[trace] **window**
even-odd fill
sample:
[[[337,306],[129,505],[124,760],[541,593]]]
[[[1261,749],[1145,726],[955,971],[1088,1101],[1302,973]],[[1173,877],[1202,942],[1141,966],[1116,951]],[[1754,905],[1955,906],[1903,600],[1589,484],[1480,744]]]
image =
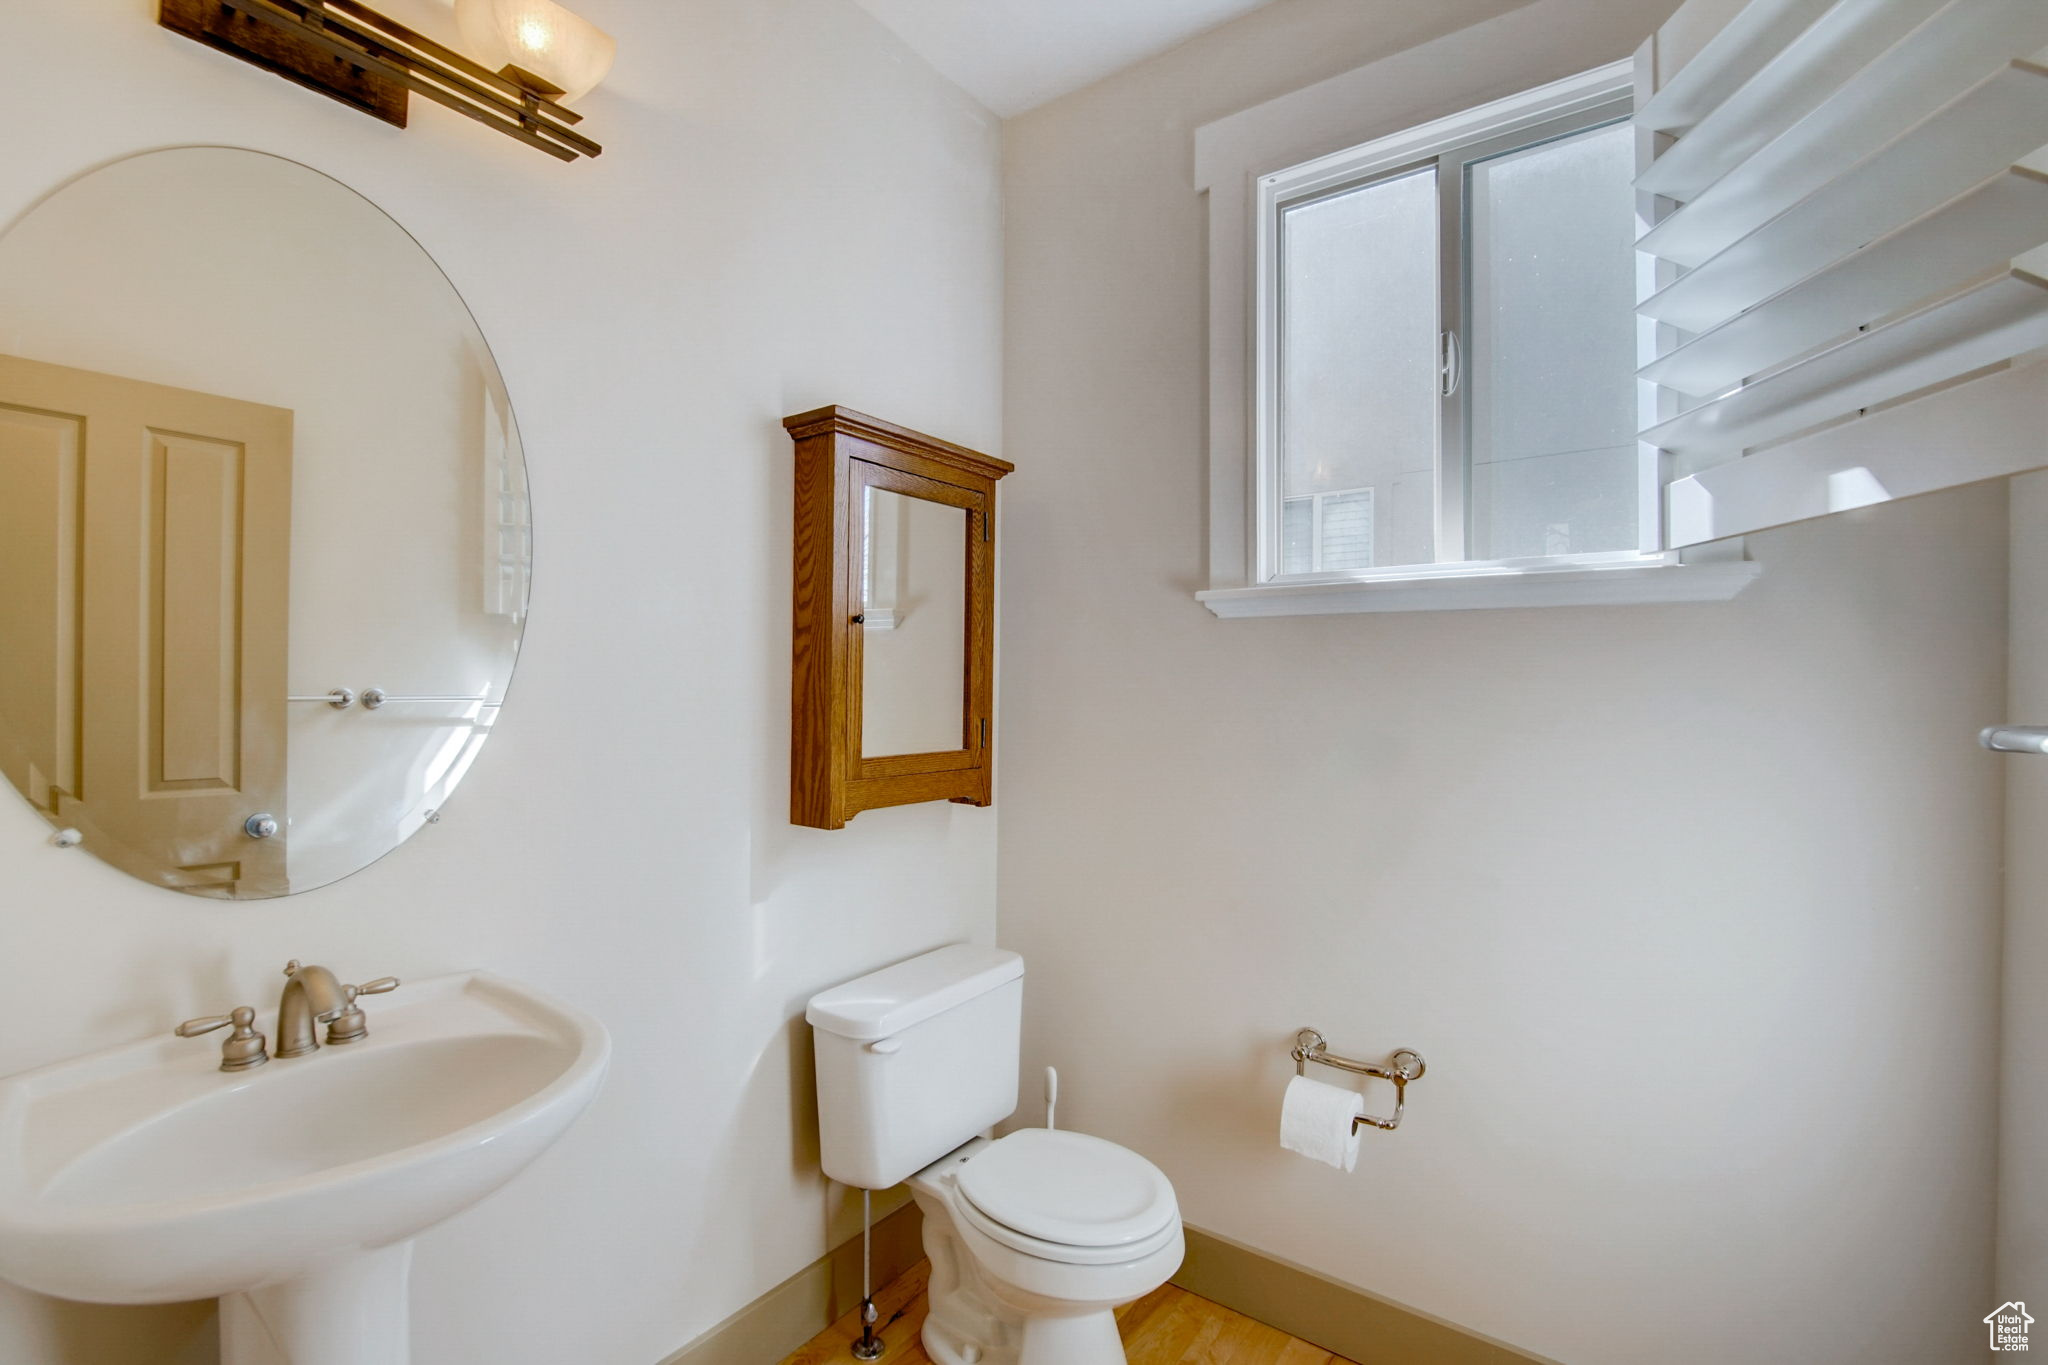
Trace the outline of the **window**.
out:
[[[1194,182],[1207,199],[1209,253],[1208,586],[1195,596],[1218,617],[1728,600],[1758,576],[1738,538],[1668,550],[1664,483],[1685,468],[1639,439],[1640,429],[1670,417],[1671,398],[1637,373],[1672,337],[1636,316],[1636,299],[1669,283],[1670,271],[1635,248],[1659,203],[1634,193],[1631,179],[1655,146],[1629,122],[1636,91],[1652,87],[1650,52],[1428,122],[1399,113],[1459,107],[1457,87],[1497,90],[1520,68],[1546,65],[1562,43],[1592,47],[1610,40],[1592,19],[1575,35],[1544,28],[1547,55],[1506,53],[1483,25],[1210,122],[1194,133]]]
[[[1261,177],[1258,201],[1258,560],[1260,582],[1316,581],[1519,561],[1638,562],[1655,548],[1655,467],[1637,447],[1634,149],[1626,84],[1620,78],[1554,99],[1512,101]]]

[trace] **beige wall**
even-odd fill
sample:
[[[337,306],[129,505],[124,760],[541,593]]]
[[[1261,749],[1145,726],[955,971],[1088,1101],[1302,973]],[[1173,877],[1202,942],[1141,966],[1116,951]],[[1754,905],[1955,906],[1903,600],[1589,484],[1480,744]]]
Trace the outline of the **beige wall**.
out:
[[[2048,1281],[2048,1071],[2040,1064],[2048,1046],[2048,845],[2040,836],[2048,824],[2048,762],[2022,756],[2006,759],[2006,866],[1998,1238],[1994,1304],[2009,1298],[2043,1297]],[[2048,474],[2032,474],[2011,483],[2011,561],[2009,703],[2001,718],[2019,724],[2048,723]]]
[[[1062,1066],[1062,1120],[1134,1146],[1165,1166],[1194,1224],[1573,1365],[1763,1361],[1923,1364],[1976,1359],[1991,1291],[2000,820],[2000,761],[1974,748],[1975,729],[2004,710],[2004,492],[1992,485],[1754,538],[1763,580],[1731,605],[1217,621],[1190,598],[1205,579],[1204,207],[1190,186],[1190,135],[1198,124],[1505,6],[1284,1],[1007,125],[1006,485],[1000,937],[1028,958],[1027,1067]],[[1412,1045],[1430,1060],[1400,1133],[1370,1135],[1352,1177],[1277,1152],[1273,1132],[1292,1031],[1306,1024],[1359,1054]],[[1547,0],[1474,37],[1490,46],[1588,23],[1582,67],[1625,55],[1670,6],[1653,0]],[[1451,101],[1464,68],[1451,47],[1434,100]]]
[[[159,893],[46,841],[47,827],[20,800],[0,799],[0,1074],[159,1032],[184,1017],[266,998],[290,956],[354,973],[417,976],[478,965],[527,979],[594,1011],[615,1034],[614,1074],[585,1121],[518,1183],[421,1240],[415,1280],[416,1358],[427,1363],[650,1365],[850,1235],[857,1209],[818,1177],[801,1002],[817,988],[946,941],[993,934],[995,813],[945,804],[867,813],[842,833],[790,828],[786,813],[789,465],[780,416],[840,401],[985,449],[1000,438],[998,140],[993,122],[846,0],[579,0],[576,8],[620,38],[618,71],[584,106],[605,156],[566,167],[423,101],[402,133],[154,27],[154,0],[0,6],[0,113],[23,133],[0,159],[0,224],[84,169],[149,146],[238,144],[297,158],[358,188],[418,237],[463,291],[496,351],[523,430],[532,471],[538,552],[531,626],[503,722],[442,823],[358,877],[289,901],[230,907]],[[0,1286],[0,1360],[38,1365],[159,1365],[209,1360],[205,1310],[69,1309]],[[434,0],[396,0],[392,13],[445,33],[449,15]]]

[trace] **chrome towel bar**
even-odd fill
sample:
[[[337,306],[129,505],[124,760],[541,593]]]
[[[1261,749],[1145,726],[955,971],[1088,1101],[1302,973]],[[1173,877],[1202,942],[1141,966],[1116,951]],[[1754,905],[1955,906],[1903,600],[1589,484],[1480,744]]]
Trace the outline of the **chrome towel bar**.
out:
[[[324,703],[338,710],[344,710],[354,704],[356,696],[352,690],[345,688],[337,688],[326,694],[310,696],[288,696],[286,700],[291,703]]]
[[[387,704],[430,703],[467,703],[488,707],[493,705],[485,696],[400,695],[387,693],[383,689],[372,687],[364,690],[361,695],[361,704],[365,709],[376,710]]]
[[[289,695],[286,700],[292,703],[321,703],[344,711],[359,701],[364,710],[376,710],[388,704],[430,703],[473,704],[487,708],[497,706],[486,696],[442,696],[390,694],[380,688],[365,688],[360,694],[348,688],[337,688],[325,694],[305,696]]]
[[[1353,1119],[1352,1131],[1356,1132],[1362,1124],[1390,1131],[1398,1127],[1405,1110],[1405,1085],[1425,1074],[1427,1065],[1419,1053],[1407,1048],[1396,1050],[1385,1066],[1339,1057],[1328,1052],[1326,1040],[1316,1030],[1305,1028],[1298,1032],[1295,1045],[1289,1054],[1297,1062],[1297,1075],[1306,1075],[1306,1064],[1311,1063],[1391,1081],[1396,1088],[1396,1104],[1391,1118],[1383,1119],[1367,1115],[1359,1115]]]
[[[2048,727],[2007,725],[1987,727],[1980,732],[1979,741],[1985,749],[1997,752],[2048,754]]]

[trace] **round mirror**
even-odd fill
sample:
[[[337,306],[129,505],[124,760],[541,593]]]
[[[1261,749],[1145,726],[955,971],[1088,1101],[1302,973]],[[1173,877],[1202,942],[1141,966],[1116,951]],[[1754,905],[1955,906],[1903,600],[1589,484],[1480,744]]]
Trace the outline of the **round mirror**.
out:
[[[23,797],[101,858],[153,884],[214,898],[266,898],[321,886],[367,866],[433,819],[490,734],[515,663],[527,605],[531,542],[523,456],[503,383],[476,323],[432,258],[386,214],[347,187],[298,163],[234,148],[184,148],[141,154],[90,173],[44,200],[0,237],[0,766]]]

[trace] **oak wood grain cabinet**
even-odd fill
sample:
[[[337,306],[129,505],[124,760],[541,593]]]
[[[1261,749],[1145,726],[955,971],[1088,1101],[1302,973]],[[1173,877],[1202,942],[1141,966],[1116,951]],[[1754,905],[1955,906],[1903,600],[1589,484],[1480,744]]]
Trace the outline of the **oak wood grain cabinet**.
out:
[[[836,830],[864,809],[937,800],[984,806],[992,803],[995,505],[997,481],[1012,470],[1010,463],[836,405],[784,419],[795,445],[791,790],[791,820],[799,825]]]

